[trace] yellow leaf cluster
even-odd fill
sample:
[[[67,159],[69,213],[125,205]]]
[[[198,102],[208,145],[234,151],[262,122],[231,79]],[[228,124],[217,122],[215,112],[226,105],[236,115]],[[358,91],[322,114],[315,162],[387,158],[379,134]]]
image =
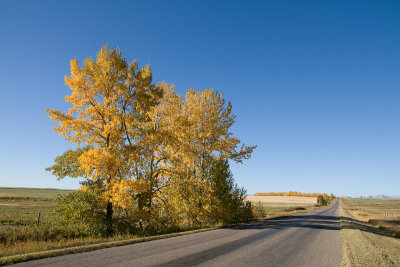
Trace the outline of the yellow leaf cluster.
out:
[[[106,201],[111,202],[116,206],[127,210],[131,208],[133,204],[133,193],[134,183],[135,182],[130,179],[122,179],[118,180],[113,180],[110,182],[105,182],[105,186],[106,186],[108,190],[103,193],[103,197]]]

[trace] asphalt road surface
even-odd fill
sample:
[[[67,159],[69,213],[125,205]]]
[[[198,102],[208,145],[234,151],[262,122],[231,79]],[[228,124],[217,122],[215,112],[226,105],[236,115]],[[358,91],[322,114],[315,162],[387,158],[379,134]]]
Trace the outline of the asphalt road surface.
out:
[[[338,213],[339,201],[329,207],[298,215],[244,225],[158,240],[82,253],[37,260],[18,264],[22,266],[231,266],[340,266],[341,254],[339,231],[339,217]]]

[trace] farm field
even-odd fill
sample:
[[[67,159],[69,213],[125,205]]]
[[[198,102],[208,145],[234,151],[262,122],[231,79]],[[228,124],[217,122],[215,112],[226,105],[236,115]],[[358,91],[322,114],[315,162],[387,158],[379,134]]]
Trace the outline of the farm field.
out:
[[[30,188],[14,188],[0,187],[0,197],[1,199],[10,198],[15,198],[19,199],[22,198],[43,199],[54,199],[54,197],[58,194],[65,194],[75,191],[73,190],[68,190],[52,189]]]
[[[343,252],[343,266],[400,266],[400,199],[366,199],[342,198],[340,214],[341,218],[341,237]]]
[[[54,199],[57,194],[66,194],[74,190],[43,189],[29,188],[0,188],[0,258],[7,256],[32,252],[42,250],[89,243],[93,243],[97,239],[89,238],[79,238],[68,240],[57,237],[57,229],[53,227],[55,218],[53,211],[56,205]],[[37,218],[40,211],[40,227],[36,228]]]
[[[264,207],[267,217],[277,215],[282,215],[282,213],[292,212],[297,211],[297,212],[306,210],[315,207],[317,202],[317,198],[315,197],[286,196],[247,196],[246,199],[252,202],[256,207],[260,203]]]
[[[247,196],[246,199],[252,202],[258,202],[260,201],[264,203],[292,203],[294,204],[299,203],[316,204],[317,202],[317,197],[311,197],[291,196]]]
[[[40,222],[44,224],[52,223],[53,218],[53,210],[55,206],[54,198],[58,194],[66,194],[73,191],[71,190],[45,189],[26,188],[0,188],[0,229],[11,228],[36,225],[38,213],[40,212]]]
[[[385,199],[363,198],[347,198],[342,201],[344,206],[348,211],[351,215],[363,221],[380,228],[395,236],[400,237],[400,199]]]
[[[346,198],[345,201],[346,204],[349,205],[352,210],[364,211],[364,212],[380,217],[385,217],[400,218],[400,199],[398,198],[391,199],[369,198]]]

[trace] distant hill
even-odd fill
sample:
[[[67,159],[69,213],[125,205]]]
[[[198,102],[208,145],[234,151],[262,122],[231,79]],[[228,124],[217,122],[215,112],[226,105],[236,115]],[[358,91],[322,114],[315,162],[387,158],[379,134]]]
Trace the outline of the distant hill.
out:
[[[379,195],[373,195],[367,196],[364,198],[400,198],[400,195],[390,196],[381,194]]]

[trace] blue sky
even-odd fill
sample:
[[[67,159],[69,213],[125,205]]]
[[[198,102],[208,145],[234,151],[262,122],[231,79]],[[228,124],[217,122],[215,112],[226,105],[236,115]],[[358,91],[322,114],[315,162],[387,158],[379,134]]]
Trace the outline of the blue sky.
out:
[[[166,81],[174,84],[180,94],[192,87],[196,89],[215,88],[232,102],[234,111],[238,116],[233,131],[246,144],[259,145],[252,158],[242,165],[231,165],[236,181],[251,193],[277,191],[329,192],[339,195],[400,194],[400,1],[133,1],[43,1],[15,1],[2,0],[0,4],[0,89],[1,94],[0,117],[1,121],[0,186],[50,187],[55,188],[78,188],[78,180],[66,179],[60,182],[43,170],[52,164],[52,160],[71,146],[51,130],[52,124],[45,112],[47,108],[66,110],[68,106],[63,99],[70,91],[64,83],[64,75],[69,75],[69,60],[75,58],[81,61],[86,57],[93,57],[104,44],[120,48],[129,60],[137,59],[139,64],[152,64],[154,81]]]

